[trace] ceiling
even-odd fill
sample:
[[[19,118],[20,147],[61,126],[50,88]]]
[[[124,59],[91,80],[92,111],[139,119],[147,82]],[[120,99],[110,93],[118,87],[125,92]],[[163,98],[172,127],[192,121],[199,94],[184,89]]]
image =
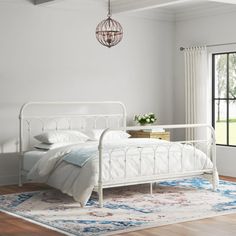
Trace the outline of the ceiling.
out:
[[[156,14],[165,13],[173,16],[171,17],[173,18],[169,17],[169,18],[176,21],[186,20],[194,18],[205,17],[212,15],[222,14],[227,13],[234,11],[236,11],[236,5],[234,4],[223,3],[204,0],[201,0],[197,1],[189,1],[175,4],[161,7],[159,8],[155,8],[148,10],[149,14]]]
[[[175,13],[187,11],[197,10],[196,9],[219,7],[224,6],[229,6],[229,4],[219,3],[219,2],[201,1],[192,1],[194,2],[188,1],[190,2],[184,2],[173,5],[169,5],[161,8],[164,9],[171,11]]]
[[[115,12],[136,11],[139,11],[153,9],[162,9],[169,10],[173,12],[186,11],[195,10],[198,8],[209,8],[222,7],[229,6],[227,7],[236,6],[236,0],[112,0],[113,4],[113,8],[115,9]]]
[[[174,15],[177,19],[184,14],[189,16],[193,15],[197,13],[201,13],[209,14],[214,11],[236,10],[236,0],[112,0],[112,10],[113,14],[121,13],[134,12],[139,12],[152,15],[160,13],[160,12]],[[95,9],[99,7],[106,9],[106,5],[108,0],[34,0],[37,1],[46,1],[47,6],[60,8],[72,10],[91,9]]]

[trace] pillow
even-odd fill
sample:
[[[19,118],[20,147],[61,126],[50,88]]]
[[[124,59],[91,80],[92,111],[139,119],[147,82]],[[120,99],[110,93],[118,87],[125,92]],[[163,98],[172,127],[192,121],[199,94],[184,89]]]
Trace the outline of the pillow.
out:
[[[56,131],[51,131],[39,134],[39,135],[33,137],[37,140],[42,143],[52,144],[57,143],[72,143],[85,142],[90,139],[89,138],[88,136],[78,131],[72,130],[54,130]]]
[[[57,148],[69,145],[70,144],[72,143],[57,143],[53,144],[41,143],[37,143],[39,144],[35,144],[34,147],[35,148],[39,150],[47,151]]]
[[[120,130],[114,130],[107,132],[105,135],[103,140],[109,141],[116,140],[128,139],[131,135],[130,135],[124,131]],[[92,129],[91,139],[94,140],[99,140],[104,130],[102,129],[94,129],[93,131]]]

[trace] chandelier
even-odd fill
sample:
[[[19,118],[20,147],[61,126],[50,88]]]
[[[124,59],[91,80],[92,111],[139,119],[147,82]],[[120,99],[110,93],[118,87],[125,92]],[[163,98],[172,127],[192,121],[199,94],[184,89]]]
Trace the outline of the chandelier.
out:
[[[96,37],[97,39],[102,45],[107,47],[110,48],[116,45],[122,40],[123,36],[123,30],[121,24],[115,20],[111,18],[111,5],[110,0],[108,0],[108,18],[99,23],[96,29]]]

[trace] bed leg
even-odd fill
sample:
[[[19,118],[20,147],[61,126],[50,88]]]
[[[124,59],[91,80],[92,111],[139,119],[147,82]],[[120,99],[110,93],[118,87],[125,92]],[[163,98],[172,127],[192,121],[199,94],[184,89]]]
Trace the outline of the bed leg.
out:
[[[19,187],[22,187],[23,183],[22,185],[22,174],[20,169],[19,171],[18,184]]]
[[[212,177],[213,191],[216,191],[218,189],[219,181],[217,170],[216,155],[216,141],[214,129],[211,126],[212,132],[212,156],[213,170]]]
[[[19,176],[19,180],[18,185],[20,187],[22,187],[22,178],[23,177]]]
[[[150,194],[153,195],[153,183],[150,183]]]
[[[99,208],[103,208],[103,190],[101,186],[99,189],[98,195],[99,193]]]
[[[19,172],[18,177],[18,186],[21,187],[22,187],[22,155],[20,154],[18,161],[19,161],[18,166],[19,164],[18,171],[19,171],[18,174]]]

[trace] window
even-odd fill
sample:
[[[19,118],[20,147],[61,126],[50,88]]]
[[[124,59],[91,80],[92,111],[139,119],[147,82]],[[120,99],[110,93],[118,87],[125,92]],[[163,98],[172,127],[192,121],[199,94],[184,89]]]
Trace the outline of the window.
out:
[[[230,53],[222,53],[213,55],[213,86],[212,97],[213,95],[212,104],[212,116],[213,126],[216,131],[216,143],[220,145],[232,146],[236,146],[236,52],[232,52]]]

